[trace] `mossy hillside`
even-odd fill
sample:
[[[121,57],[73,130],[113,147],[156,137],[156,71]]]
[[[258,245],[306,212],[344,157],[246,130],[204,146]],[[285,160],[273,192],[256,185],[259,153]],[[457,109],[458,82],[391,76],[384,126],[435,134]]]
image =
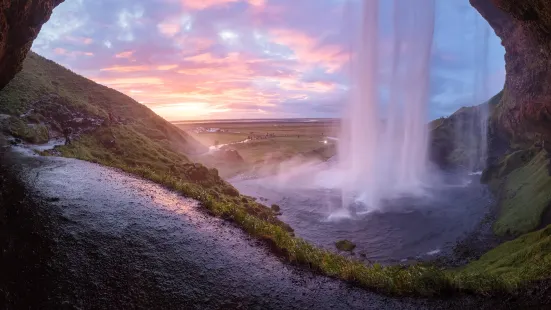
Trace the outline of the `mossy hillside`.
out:
[[[121,93],[76,74],[65,68],[30,51],[24,62],[22,71],[0,92],[0,113],[9,114],[17,117],[34,109],[41,109],[35,106],[36,102],[53,94],[61,97],[58,101],[70,110],[76,110],[84,114],[108,120],[110,114],[123,123],[133,123],[135,131],[155,141],[162,141],[173,150],[188,154],[192,154],[205,149],[202,145],[186,133],[157,115],[148,108],[129,97]]]
[[[40,124],[30,124],[16,117],[10,117],[10,118],[0,121],[0,127],[9,134],[16,138],[17,138],[33,143],[45,143],[49,140],[48,129],[44,125]]]
[[[549,153],[542,149],[538,154],[533,157],[527,164],[513,170],[507,175],[499,192],[499,215],[494,227],[495,233],[499,235],[518,235],[532,231],[540,226],[541,220],[544,213],[551,203],[551,177],[549,173]],[[522,159],[521,154],[513,153],[505,160],[505,164],[502,168],[504,174],[512,164],[518,164]]]
[[[60,103],[78,107],[90,114],[95,113],[104,117],[111,110],[117,117],[126,118],[123,122],[106,123],[95,130],[77,137],[71,145],[61,146],[50,152],[115,167],[164,185],[188,197],[198,200],[204,208],[214,215],[230,220],[253,236],[266,241],[274,251],[287,260],[327,275],[349,281],[373,290],[390,294],[410,294],[428,296],[446,294],[452,292],[473,292],[486,294],[496,290],[510,290],[507,280],[499,275],[493,276],[482,273],[456,270],[447,271],[437,267],[420,265],[405,266],[393,266],[369,265],[314,246],[303,240],[294,236],[287,225],[278,220],[274,211],[245,196],[241,196],[232,186],[222,180],[215,169],[209,169],[201,165],[191,163],[188,157],[182,153],[182,148],[174,147],[175,143],[186,144],[185,133],[171,134],[173,128],[149,110],[121,94],[76,75],[65,69],[31,53],[31,60],[7,91],[0,92],[0,108],[14,115],[27,111],[42,92],[54,91],[64,96]],[[36,72],[31,72],[36,64]]]
[[[116,167],[177,189],[183,187],[192,188],[193,196],[201,196],[194,192],[200,191],[211,198],[200,197],[199,201],[206,201],[210,199],[233,205],[238,208],[269,223],[279,225],[290,231],[290,227],[279,220],[271,209],[249,198],[240,196],[239,192],[232,186],[219,177],[217,169],[209,169],[200,164],[191,163],[184,155],[166,149],[136,131],[132,126],[124,125],[119,125],[108,127],[102,127],[92,134],[84,135],[69,145],[61,146],[52,151],[43,152],[47,154],[58,153],[66,157],[76,158],[109,166]]]
[[[532,148],[527,150],[513,150],[508,152],[497,160],[497,162],[490,165],[483,172],[481,178],[481,182],[489,185],[493,192],[497,193],[507,176],[513,171],[524,166],[530,162],[539,151],[539,149]]]
[[[473,143],[480,143],[479,137],[475,137],[473,141],[470,139],[474,137],[462,136],[461,133],[466,132],[481,125],[480,118],[488,112],[489,122],[491,125],[493,115],[500,104],[503,92],[500,92],[486,102],[475,106],[463,107],[458,110],[448,117],[443,117],[432,121],[428,124],[430,136],[430,145],[429,152],[431,160],[443,168],[456,168],[468,164],[470,158],[476,158],[477,149],[472,147]],[[490,126],[488,131],[488,141],[491,149],[495,149],[494,144],[499,144],[499,138],[492,126]]]
[[[500,287],[504,290],[509,291],[514,291],[534,281],[548,278],[551,274],[551,225],[543,229],[523,235],[511,241],[506,242],[488,252],[479,259],[456,271],[455,279],[457,285],[464,289],[470,289],[474,287],[478,292],[483,293],[486,289],[488,292],[495,291]]]
[[[130,165],[122,161],[107,161],[105,154],[114,153],[102,147],[95,137],[83,138],[72,145],[57,148],[66,156],[84,159],[119,168],[166,186],[200,202],[202,206],[212,214],[234,222],[248,233],[268,243],[274,251],[290,262],[298,264],[327,275],[345,280],[366,288],[387,294],[433,296],[454,293],[474,293],[488,295],[514,292],[521,287],[548,275],[551,271],[551,264],[547,264],[550,243],[549,229],[523,236],[516,240],[503,244],[464,268],[456,270],[446,270],[428,265],[396,266],[366,265],[362,262],[347,258],[333,252],[316,247],[290,233],[288,227],[263,211],[274,212],[245,196],[234,196],[235,193],[222,193],[227,184],[220,184],[215,177],[203,183],[190,181],[190,174],[182,171],[180,175],[165,169],[163,173],[149,168],[142,162]],[[261,208],[261,213],[251,212],[254,207]],[[114,130],[114,136],[118,136],[117,131],[126,129]],[[217,175],[212,169],[210,173]]]
[[[202,167],[201,165],[191,164],[184,160],[179,164],[173,154],[161,154],[161,150],[154,149],[155,145],[145,145],[132,140],[128,137],[135,137],[130,128],[122,126],[113,128],[103,128],[93,135],[86,135],[69,145],[57,147],[55,151],[60,152],[63,156],[77,158],[115,167],[164,185],[186,196],[200,201],[202,206],[212,214],[234,222],[248,233],[268,243],[274,251],[288,260],[324,274],[356,283],[367,288],[390,294],[413,294],[427,296],[442,294],[454,289],[451,285],[453,278],[441,269],[428,266],[412,266],[408,267],[372,265],[368,266],[361,262],[349,259],[333,252],[316,247],[301,239],[294,236],[288,226],[277,219],[274,211],[258,203],[249,197],[242,196],[229,185],[218,177],[216,169],[209,169],[209,177],[198,180],[192,176],[195,167]],[[146,151],[160,153],[159,161],[175,161],[170,164],[157,162],[156,158],[142,159],[139,148],[153,148]],[[126,152],[131,158],[124,158],[120,152]],[[115,139],[117,146],[110,142]],[[108,146],[104,145],[107,140]]]

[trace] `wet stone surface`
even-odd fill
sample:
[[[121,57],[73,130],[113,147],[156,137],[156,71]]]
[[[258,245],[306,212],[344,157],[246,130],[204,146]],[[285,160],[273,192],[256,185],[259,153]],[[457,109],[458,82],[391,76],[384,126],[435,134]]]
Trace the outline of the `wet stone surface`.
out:
[[[48,255],[36,255],[31,263],[12,260],[12,264],[26,270],[29,264],[33,264],[39,272],[26,274],[14,273],[3,281],[13,283],[5,287],[13,297],[7,302],[15,308],[46,306],[71,309],[127,309],[131,308],[200,309],[378,309],[485,308],[474,298],[434,300],[387,297],[356,288],[337,280],[317,275],[282,262],[263,246],[232,225],[202,213],[196,203],[151,183],[105,167],[72,159],[48,158],[5,151],[2,160],[2,175],[12,175],[17,172],[16,186],[40,200],[38,204],[25,203],[17,208],[33,215],[46,228],[34,234],[33,245],[39,247],[47,244]],[[25,292],[37,279],[35,300],[25,299]],[[23,234],[29,229],[22,226],[2,238],[6,239]],[[5,216],[7,223],[22,219],[17,214]],[[9,209],[19,202],[9,201],[2,207]],[[11,251],[20,251],[19,246]]]

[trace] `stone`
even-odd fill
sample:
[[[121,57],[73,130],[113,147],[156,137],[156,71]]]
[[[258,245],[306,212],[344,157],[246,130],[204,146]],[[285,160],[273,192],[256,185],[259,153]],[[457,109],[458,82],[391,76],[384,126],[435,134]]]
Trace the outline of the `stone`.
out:
[[[65,0],[0,0],[0,90],[22,69],[22,64],[41,28],[44,23],[49,20],[52,10]]]
[[[336,248],[341,251],[349,251],[349,252],[354,250],[356,246],[355,244],[348,240],[340,240],[335,243]]]
[[[279,213],[281,209],[280,210],[280,206],[276,204],[272,204],[271,207],[271,208],[274,212]]]
[[[536,138],[542,134],[546,137],[551,137],[551,0],[470,0],[471,5],[488,21],[505,48],[506,78],[502,100],[494,114],[500,130],[515,142],[522,142],[533,143]]]

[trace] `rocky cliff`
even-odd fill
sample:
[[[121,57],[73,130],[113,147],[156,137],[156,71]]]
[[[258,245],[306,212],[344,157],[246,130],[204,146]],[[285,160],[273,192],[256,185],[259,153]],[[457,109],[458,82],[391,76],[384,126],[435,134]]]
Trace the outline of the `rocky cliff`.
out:
[[[521,142],[531,143],[543,140],[551,141],[551,1],[547,0],[470,0],[470,2],[490,24],[501,39],[506,52],[505,56],[506,66],[506,80],[502,100],[494,115],[497,125],[508,137],[516,142]]]
[[[49,19],[53,8],[65,0],[0,0],[0,90],[22,69],[22,64],[35,39],[44,23]]]

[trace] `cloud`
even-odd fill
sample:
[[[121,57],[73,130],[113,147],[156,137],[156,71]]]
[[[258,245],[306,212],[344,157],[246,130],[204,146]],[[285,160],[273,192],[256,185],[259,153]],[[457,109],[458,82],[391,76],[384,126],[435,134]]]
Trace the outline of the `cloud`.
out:
[[[326,0],[101,0],[94,1],[73,0],[59,5],[33,45],[33,50],[91,79],[114,88],[149,106],[162,116],[175,119],[196,118],[267,117],[338,117],[346,101],[349,78],[352,39],[359,26],[358,1]],[[484,46],[477,35],[487,27],[468,4],[457,1],[437,1],[437,15],[431,79],[431,117],[446,115],[472,98],[475,85],[473,81],[484,60],[479,57]],[[488,44],[487,70],[477,74],[488,75],[488,93],[496,93],[503,84],[503,49],[493,33]],[[392,49],[391,26],[385,25],[380,46],[385,56]],[[390,60],[382,59],[384,65]]]
[[[123,51],[125,52],[121,52],[115,55],[116,58],[131,58],[133,55],[135,51]]]
[[[186,8],[198,10],[202,10],[210,8],[221,7],[228,6],[240,2],[248,3],[250,5],[254,7],[263,7],[267,1],[264,0],[181,0],[182,4]]]

